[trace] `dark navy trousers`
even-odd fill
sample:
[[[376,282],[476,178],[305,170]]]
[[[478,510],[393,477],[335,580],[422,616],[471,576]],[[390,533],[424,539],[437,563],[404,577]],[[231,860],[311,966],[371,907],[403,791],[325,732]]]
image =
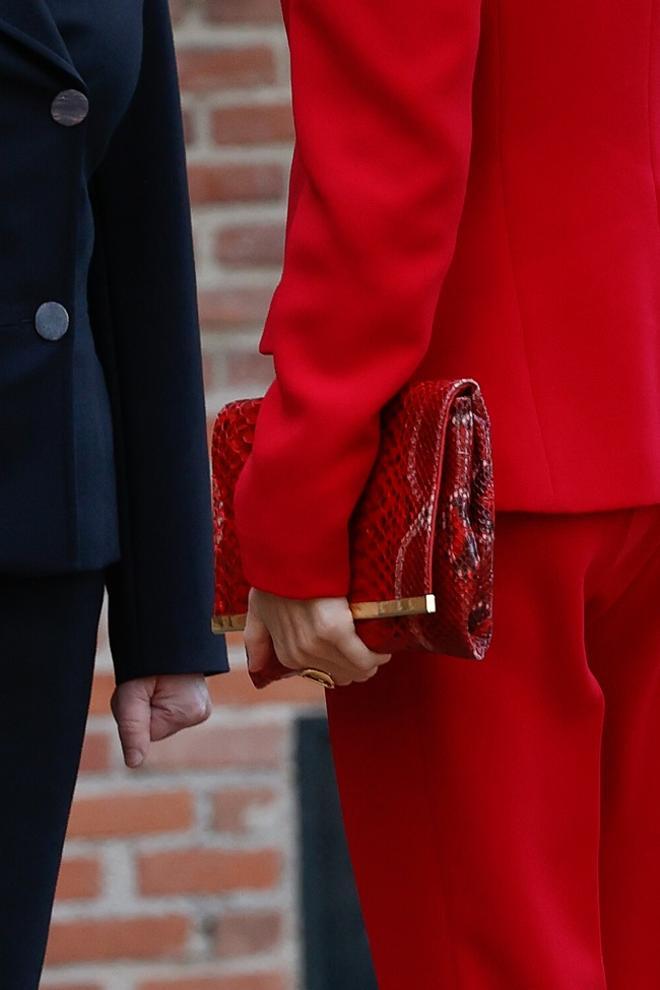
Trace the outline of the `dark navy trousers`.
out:
[[[38,990],[63,845],[77,775],[90,698],[99,618],[104,592],[104,569],[44,577],[0,575],[0,792],[3,804],[0,824],[0,987],[10,990]]]

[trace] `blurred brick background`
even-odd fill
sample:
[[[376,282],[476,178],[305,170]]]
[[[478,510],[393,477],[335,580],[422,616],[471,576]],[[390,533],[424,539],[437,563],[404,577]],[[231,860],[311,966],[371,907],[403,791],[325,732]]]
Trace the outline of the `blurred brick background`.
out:
[[[70,822],[42,988],[48,990],[301,990],[300,979],[296,812],[292,752],[294,719],[300,712],[321,711],[320,690],[300,680],[258,695],[248,681],[239,639],[232,642],[234,673],[209,679],[216,705],[212,718],[201,727],[156,745],[140,771],[124,770],[108,703],[114,683],[102,623],[96,679],[81,772]],[[182,84],[194,218],[209,420],[229,398],[262,393],[271,378],[271,362],[256,351],[266,309],[280,270],[287,180],[292,140],[287,53],[278,0],[174,0],[172,6]]]

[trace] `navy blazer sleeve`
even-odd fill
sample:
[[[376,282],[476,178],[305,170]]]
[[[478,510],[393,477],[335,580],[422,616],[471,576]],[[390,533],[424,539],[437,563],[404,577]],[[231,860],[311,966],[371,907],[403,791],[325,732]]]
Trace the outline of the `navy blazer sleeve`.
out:
[[[90,298],[99,355],[106,372],[113,410],[117,461],[122,559],[108,568],[109,636],[117,682],[155,673],[220,672],[227,669],[225,640],[210,631],[213,598],[213,549],[209,463],[190,215],[178,81],[169,11],[166,0],[144,0],[143,64],[134,97],[93,180],[96,245],[90,280]]]

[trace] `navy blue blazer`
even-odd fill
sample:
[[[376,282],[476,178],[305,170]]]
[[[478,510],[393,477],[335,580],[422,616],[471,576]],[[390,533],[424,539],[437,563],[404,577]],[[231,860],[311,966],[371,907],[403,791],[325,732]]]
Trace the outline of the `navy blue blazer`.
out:
[[[106,567],[110,643],[117,682],[152,673],[215,672],[227,670],[225,640],[210,633],[213,598],[213,550],[208,449],[189,204],[178,83],[167,0],[111,0],[103,26],[105,68],[116,75],[111,93],[82,75],[45,0],[0,0],[0,189],[0,572],[51,574]]]

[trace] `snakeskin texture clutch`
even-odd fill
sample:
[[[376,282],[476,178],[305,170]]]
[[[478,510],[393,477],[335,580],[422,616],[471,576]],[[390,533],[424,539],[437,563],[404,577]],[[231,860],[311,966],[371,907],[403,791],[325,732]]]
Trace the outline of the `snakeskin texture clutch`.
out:
[[[348,597],[359,635],[369,648],[379,653],[424,650],[475,659],[484,658],[492,637],[494,530],[494,490],[489,417],[479,386],[473,379],[421,381],[405,387],[383,410],[380,448],[364,491],[350,521],[351,585]],[[261,399],[232,401],[216,416],[212,438],[213,497],[215,541],[215,601],[212,630],[222,633],[244,629],[250,588],[241,570],[240,551],[233,515],[233,490],[251,448]],[[280,664],[274,653],[268,666],[250,674],[258,688],[294,672]]]

